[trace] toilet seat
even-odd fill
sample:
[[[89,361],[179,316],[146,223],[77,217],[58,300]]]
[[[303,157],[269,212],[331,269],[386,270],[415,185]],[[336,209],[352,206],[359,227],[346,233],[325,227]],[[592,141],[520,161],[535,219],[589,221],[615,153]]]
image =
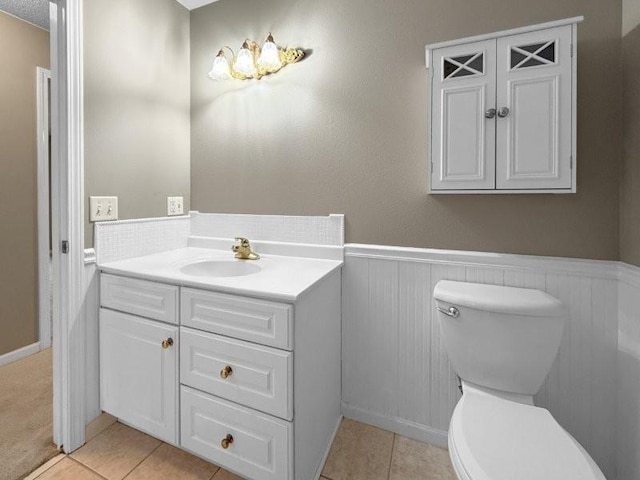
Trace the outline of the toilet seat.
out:
[[[467,387],[452,416],[449,435],[450,456],[460,480],[606,480],[594,461],[573,437],[560,426],[546,409],[511,401],[471,387]]]

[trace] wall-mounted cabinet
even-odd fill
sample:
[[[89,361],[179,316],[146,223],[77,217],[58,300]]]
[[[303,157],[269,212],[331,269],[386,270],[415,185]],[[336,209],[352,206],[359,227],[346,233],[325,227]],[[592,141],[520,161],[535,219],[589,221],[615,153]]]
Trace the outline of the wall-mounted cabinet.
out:
[[[570,19],[427,46],[427,64],[431,79],[431,124],[430,193],[574,193],[576,189],[576,39],[577,25],[583,18]]]

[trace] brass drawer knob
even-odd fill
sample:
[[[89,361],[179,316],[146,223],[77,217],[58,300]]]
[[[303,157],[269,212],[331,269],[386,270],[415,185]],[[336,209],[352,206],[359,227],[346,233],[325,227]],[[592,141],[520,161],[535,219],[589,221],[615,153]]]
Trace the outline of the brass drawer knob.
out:
[[[161,345],[163,349],[167,349],[173,345],[174,343],[174,342],[172,338],[168,338],[164,340],[163,340],[161,344]]]
[[[223,449],[228,449],[228,448],[234,441],[234,439],[232,435],[231,434],[227,434],[225,438],[221,441],[221,445]]]
[[[232,367],[227,365],[220,371],[220,375],[223,379],[227,379],[228,377],[232,375],[233,371]]]

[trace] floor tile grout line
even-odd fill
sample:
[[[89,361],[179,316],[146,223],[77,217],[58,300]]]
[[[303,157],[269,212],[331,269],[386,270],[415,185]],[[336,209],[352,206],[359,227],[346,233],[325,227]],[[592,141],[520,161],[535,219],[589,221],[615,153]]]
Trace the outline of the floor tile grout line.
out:
[[[35,480],[41,478],[44,474],[66,458],[70,459],[75,463],[95,474],[98,479],[103,480],[124,480],[130,478],[132,473],[134,472],[160,448],[165,445],[172,449],[174,446],[166,442],[158,441],[158,444],[154,447],[122,477],[112,479],[105,476],[81,460],[61,452],[61,459],[54,464],[38,474]],[[387,432],[392,434],[392,440],[386,477],[381,477],[387,480],[391,480],[391,472],[393,469],[394,459],[398,458],[401,463],[403,456],[398,456],[395,447],[396,443],[401,443],[402,436],[393,432]],[[449,466],[446,477],[452,480],[456,478],[452,471],[450,463],[445,461],[440,463],[440,457],[432,458],[425,460],[427,464],[446,467]],[[217,468],[210,477],[204,477],[204,480],[214,480],[221,472],[225,472],[225,469],[213,462],[207,462]],[[322,471],[320,475],[322,479],[333,480],[339,477],[326,475]],[[439,450],[441,449],[427,442],[420,442],[428,445]],[[384,470],[380,471],[383,475]]]
[[[67,455],[67,459],[68,458],[74,462],[85,468],[89,470],[100,478],[104,480],[109,480],[98,472],[94,470],[94,469],[74,458],[69,455]]]
[[[394,455],[394,452],[397,434],[394,433],[393,436],[391,452],[389,460],[389,463],[387,475],[387,480],[391,479],[390,478],[390,474]]]
[[[123,480],[127,477],[143,462],[165,442],[159,441],[159,444],[155,447],[139,462],[120,480]],[[87,445],[95,440],[102,435],[108,430],[115,425],[118,424],[122,425],[128,428],[133,428],[121,423],[117,420],[115,422],[93,438],[88,442],[83,445],[83,447]],[[105,478],[105,480],[111,480],[107,479],[98,472],[88,465],[84,464],[82,461],[77,459],[73,457],[74,460],[97,474],[102,478]],[[66,455],[70,458],[72,458],[71,455],[76,452],[72,452],[71,454]]]
[[[222,467],[214,463],[210,462],[208,462],[217,467],[218,467],[218,470],[215,471],[209,479],[209,480],[213,480],[216,475],[222,470]]]
[[[153,449],[139,462],[123,477],[122,476],[122,480],[125,480],[130,475],[146,460],[158,449],[163,445],[165,444],[165,442],[161,442]]]

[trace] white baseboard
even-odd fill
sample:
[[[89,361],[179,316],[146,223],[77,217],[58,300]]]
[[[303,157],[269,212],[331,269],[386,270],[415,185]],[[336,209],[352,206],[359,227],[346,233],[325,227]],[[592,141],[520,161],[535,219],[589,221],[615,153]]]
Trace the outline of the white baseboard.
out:
[[[409,438],[431,444],[446,449],[448,448],[448,436],[447,432],[434,429],[427,426],[396,417],[392,417],[351,406],[342,403],[342,412],[344,417],[355,420],[384,429]]]
[[[2,366],[16,361],[33,354],[37,353],[41,350],[39,341],[16,350],[12,351],[0,356],[0,366]]]
[[[331,448],[333,444],[341,423],[343,417],[341,414],[338,419],[333,432],[323,455],[319,466],[313,478],[315,480],[319,480],[330,452]]]

